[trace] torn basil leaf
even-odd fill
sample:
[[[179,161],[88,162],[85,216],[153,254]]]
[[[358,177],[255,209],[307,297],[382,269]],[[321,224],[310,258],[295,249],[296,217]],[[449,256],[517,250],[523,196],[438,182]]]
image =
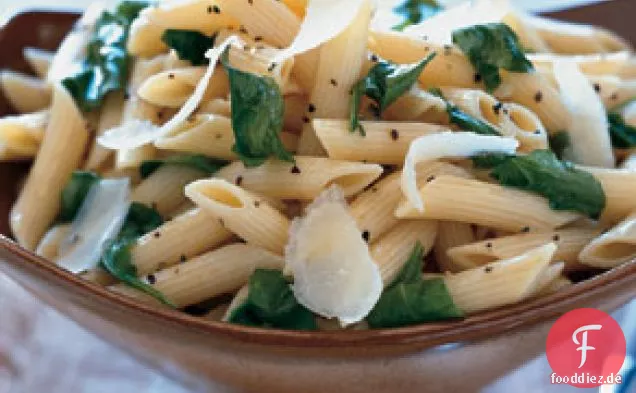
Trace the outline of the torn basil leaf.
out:
[[[554,153],[559,160],[562,160],[565,151],[571,144],[570,134],[566,131],[560,131],[553,134],[549,136],[549,144],[550,148]]]
[[[216,36],[209,37],[197,31],[185,30],[167,29],[162,36],[162,41],[169,47],[175,50],[178,55],[179,59],[190,61],[195,66],[204,65],[209,64],[209,60],[204,55],[214,44]]]
[[[438,88],[431,88],[429,92],[445,100],[447,113],[449,117],[449,122],[458,126],[463,131],[468,131],[484,135],[490,135],[501,136],[499,131],[488,123],[480,119],[474,117],[466,113],[446,99],[443,95],[442,91]]]
[[[234,310],[231,314],[228,321],[233,323],[251,326],[299,330],[318,330],[313,314],[296,300],[288,282],[279,270],[257,269],[250,278],[248,296],[245,302]]]
[[[227,161],[211,158],[204,155],[177,155],[159,159],[147,160],[142,163],[139,169],[141,177],[145,179],[153,173],[163,165],[172,165],[188,167],[199,170],[207,175],[211,175],[215,173],[228,163]]]
[[[443,10],[443,8],[438,4],[436,0],[405,0],[404,2],[393,9],[394,13],[398,14],[404,18],[403,22],[393,27],[393,30],[402,31],[409,26],[417,24]]]
[[[636,146],[636,128],[626,123],[622,115],[615,112],[610,112],[608,115],[609,131],[613,147],[618,148],[630,148]]]
[[[111,92],[121,90],[126,86],[130,61],[130,57],[126,50],[126,46],[130,25],[137,16],[141,9],[145,8],[149,3],[135,2],[121,2],[115,13],[103,12],[96,22],[89,42],[86,49],[86,56],[81,69],[74,75],[66,77],[61,83],[70,93],[81,110],[88,112],[100,107],[105,96]]]
[[[502,153],[493,153],[491,154],[480,154],[472,157],[472,161],[475,168],[480,169],[490,169],[505,162],[508,158],[513,156]]]
[[[358,130],[364,135],[364,130],[359,121],[359,115],[360,103],[362,96],[366,96],[375,102],[378,115],[381,115],[383,111],[411,88],[417,81],[419,76],[427,64],[435,57],[436,53],[432,53],[418,63],[403,65],[394,64],[387,61],[381,60],[370,69],[366,77],[357,82],[352,89],[352,96],[350,106],[350,126],[352,132]]]
[[[452,35],[453,43],[459,47],[468,58],[482,78],[488,91],[492,93],[501,83],[501,78],[499,72],[500,68],[513,72],[526,73],[534,69],[531,62],[527,59],[516,35],[512,29],[503,23],[492,23],[488,24],[478,25],[455,30]]]
[[[576,168],[570,162],[562,162],[557,159],[554,153],[548,150],[536,150],[525,156],[509,156],[494,166],[490,175],[502,185],[516,188],[538,194],[548,199],[551,208],[555,210],[576,211],[595,219],[601,215],[606,203],[606,197],[600,182],[591,174]]]
[[[61,206],[58,221],[64,223],[72,222],[76,216],[90,190],[95,183],[100,180],[100,176],[93,172],[83,171],[75,171],[61,193]]]
[[[388,328],[399,327],[433,321],[438,321],[462,317],[463,313],[455,305],[442,277],[429,280],[422,279],[423,257],[422,245],[418,242],[402,270],[391,285],[386,288],[375,307],[367,317],[367,322],[371,328]]]
[[[280,138],[283,127],[284,111],[284,101],[278,85],[273,78],[245,72],[231,66],[229,62],[229,52],[226,50],[221,59],[223,65],[228,73],[230,85],[232,125],[236,141],[233,150],[239,157],[246,167],[252,167],[259,166],[270,157],[274,156],[283,161],[294,162],[294,156],[286,150]]]
[[[156,210],[139,203],[133,202],[130,207],[123,226],[116,239],[114,239],[106,246],[101,258],[100,265],[110,274],[127,285],[150,295],[167,305],[174,307],[174,305],[160,292],[137,277],[137,270],[132,260],[132,256],[130,250],[137,240],[141,236],[152,231],[163,224],[163,219]]]

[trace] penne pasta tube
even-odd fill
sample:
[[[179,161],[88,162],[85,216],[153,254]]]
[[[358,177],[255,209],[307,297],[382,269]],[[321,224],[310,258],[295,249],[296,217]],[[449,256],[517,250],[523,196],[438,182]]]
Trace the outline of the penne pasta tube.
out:
[[[282,48],[290,45],[300,30],[301,20],[283,3],[276,0],[264,0],[250,3],[231,0],[219,0],[219,6],[230,15],[236,18],[250,36],[261,37],[263,41]],[[313,50],[295,57],[295,65],[292,72],[296,75],[299,83],[305,91],[310,91],[314,83],[319,56],[318,50]]]
[[[43,237],[35,250],[35,253],[40,256],[54,262],[59,257],[59,245],[65,240],[69,233],[70,229],[70,224],[59,224],[50,228]]]
[[[563,212],[551,210],[546,199],[530,193],[497,185],[469,179],[442,175],[429,180],[420,190],[420,195],[427,209],[420,213],[416,208],[404,200],[395,211],[398,218],[413,219],[420,218],[456,221],[477,224],[488,227],[514,232],[518,232],[525,228],[529,228],[533,231],[544,230],[549,230],[563,226],[579,218],[581,215],[571,212]]]
[[[222,116],[229,118],[231,117],[231,105],[228,99],[216,98],[205,102],[200,108],[198,114],[212,114]]]
[[[607,232],[594,239],[582,249],[579,255],[580,262],[586,265],[599,268],[612,268],[628,262],[633,261],[636,257],[636,214],[633,213]]]
[[[565,228],[554,231],[534,233],[524,233],[484,240],[479,242],[461,245],[448,249],[447,254],[454,264],[461,266],[481,266],[502,259],[510,258],[549,242],[554,242],[557,248],[553,256],[552,262],[566,262],[566,267],[570,270],[580,267],[578,261],[581,250],[593,239],[599,235],[600,230],[588,228]]]
[[[455,273],[477,267],[478,265],[471,260],[457,262],[457,261],[448,255],[448,251],[456,247],[475,242],[475,237],[472,226],[469,224],[451,221],[439,221],[438,230],[435,244],[433,249],[438,268],[443,272],[450,272]]]
[[[103,269],[99,267],[92,269],[78,274],[80,277],[86,280],[105,287],[107,286],[114,285],[117,281],[115,278]]]
[[[0,86],[5,97],[16,111],[20,113],[30,113],[39,111],[48,108],[51,103],[51,88],[44,80],[16,72],[4,70],[0,74]]]
[[[636,68],[633,63],[632,54],[628,51],[621,51],[613,53],[597,53],[577,55],[564,55],[549,53],[534,53],[526,55],[535,67],[546,67],[550,70],[553,63],[564,60],[571,61],[577,64],[582,72],[588,76],[597,75],[615,75],[621,77],[636,77]]]
[[[201,209],[194,208],[165,223],[152,232],[140,237],[130,250],[133,263],[137,269],[137,274],[141,276],[170,267],[179,263],[183,263],[187,260],[210,250],[230,240],[233,235],[220,224],[218,219]]]
[[[49,51],[37,48],[29,47],[23,48],[23,56],[35,73],[40,79],[46,80],[47,78],[48,72],[53,60],[54,56],[54,52]]]
[[[371,0],[363,0],[358,13],[348,27],[336,37],[322,45],[314,84],[309,101],[309,106],[307,110],[307,118],[343,119],[348,118],[352,87],[361,79],[363,66],[366,62],[368,33],[372,11]],[[324,155],[324,149],[310,122],[304,126],[299,142],[298,150],[301,155]]]
[[[349,131],[350,124],[349,120],[334,120],[318,119],[313,121],[314,128],[317,136],[330,158],[342,160],[373,162],[383,164],[402,165],[411,142],[420,136],[449,131],[449,127],[425,123],[366,121],[361,122],[366,132],[366,136],[362,136],[358,133]]]
[[[546,285],[543,289],[538,292],[536,296],[540,297],[541,296],[546,296],[558,292],[567,288],[573,285],[572,281],[566,277],[562,275],[562,276],[557,277],[551,282]]]
[[[175,128],[167,135],[155,141],[154,146],[162,150],[176,151],[186,153],[201,154],[212,157],[229,160],[234,160],[239,158],[232,150],[235,143],[235,138],[230,119],[224,116],[209,114],[199,114]],[[281,139],[286,148],[291,151],[295,150],[297,142],[297,136],[283,131],[281,134]]]
[[[438,225],[437,221],[429,220],[417,220],[409,221],[401,221],[401,222],[370,246],[370,250],[373,261],[378,265],[384,286],[391,284],[397,275],[402,269],[405,263],[413,251],[415,244],[419,241],[423,248],[424,256],[428,254],[434,245],[437,232]]]
[[[358,195],[350,204],[350,213],[355,220],[360,230],[368,236],[369,241],[373,242],[400,222],[393,214],[402,197],[400,187],[400,171],[387,176]],[[461,168],[442,162],[435,162],[417,166],[417,178],[419,182],[425,182],[428,178],[444,174],[457,176],[470,177],[469,173]]]
[[[613,108],[624,104],[632,100],[636,95],[636,79],[622,79],[613,75],[594,75],[587,78],[592,82],[595,89],[600,96],[606,108]]]
[[[601,222],[608,224],[613,224],[617,223],[629,215],[632,211],[636,210],[636,202],[631,195],[632,191],[636,185],[636,171],[628,169],[613,169],[579,166],[579,168],[592,174],[601,184],[606,197],[606,205],[601,216]]]
[[[185,190],[187,197],[204,210],[217,217],[221,221],[223,226],[243,239],[248,243],[263,248],[282,256],[287,241],[290,222],[283,214],[262,200],[238,186],[221,179],[197,180],[188,185]]]
[[[400,97],[383,112],[383,118],[392,121],[415,122],[420,122],[440,124],[448,124],[448,119],[446,103],[443,99],[423,89],[415,84],[411,89]]]
[[[15,116],[8,116],[0,119],[0,144],[13,154],[24,157],[32,157],[36,155],[44,136],[45,129],[49,120],[49,110]]]
[[[158,272],[148,277],[148,282],[174,304],[180,308],[207,300],[226,293],[234,292],[246,284],[253,272],[257,269],[282,269],[284,265],[283,258],[270,252],[254,246],[243,244],[232,244],[199,256],[182,264]]]
[[[309,102],[306,96],[298,94],[284,96],[285,113],[284,114],[284,129],[295,134],[301,134],[304,124],[304,114],[308,107]]]
[[[549,243],[543,246],[536,248],[516,257],[499,261],[480,267],[453,274],[444,275],[444,280],[455,305],[464,312],[468,314],[516,303],[526,299],[531,296],[549,263],[556,248],[555,244]]]
[[[381,166],[374,164],[368,164],[317,157],[303,157],[297,156],[295,164],[274,160],[270,160],[258,167],[248,168],[240,161],[236,161],[217,172],[216,177],[232,182],[250,191],[274,198],[288,199],[313,200],[325,189],[334,184],[339,185],[346,197],[355,195],[372,183],[382,174],[383,170]]]
[[[183,1],[162,2],[151,6],[142,11],[131,27],[127,47],[128,52],[133,56],[150,57],[165,52],[168,48],[162,40],[162,36],[167,29],[194,30],[209,36],[223,28],[237,25],[236,21],[225,11],[217,0],[187,0]]]
[[[96,137],[102,135],[106,131],[120,124],[122,119],[122,113],[124,106],[124,93],[118,92],[107,95],[101,108],[97,130]],[[88,170],[96,171],[102,169],[112,154],[112,150],[107,149],[98,144],[95,137],[92,143],[84,168]]]
[[[176,209],[187,200],[184,194],[183,190],[185,186],[195,180],[205,176],[204,172],[184,166],[175,166],[167,165],[159,168],[132,190],[131,196],[131,200],[155,208],[162,216],[166,216]]]
[[[563,277],[563,272],[566,265],[562,262],[556,262],[546,267],[542,273],[539,276],[535,284],[535,288],[532,290],[532,294],[528,297],[539,297],[551,293],[553,288],[553,283]]]
[[[172,108],[180,108],[192,96],[199,81],[206,72],[207,67],[188,67],[177,69],[167,70],[153,75],[146,79],[140,86],[137,92],[140,98],[147,102],[157,106]],[[218,69],[213,75],[204,95],[203,100],[226,97],[229,93],[229,81],[226,73],[222,72]]]
[[[11,228],[15,237],[22,246],[30,250],[34,250],[44,234],[53,222],[59,211],[60,205],[59,195],[66,184],[73,170],[79,167],[84,154],[89,135],[85,127],[85,123],[71,96],[60,84],[54,86],[54,94],[53,101],[50,111],[50,117],[41,147],[25,184],[11,212],[10,219]]]

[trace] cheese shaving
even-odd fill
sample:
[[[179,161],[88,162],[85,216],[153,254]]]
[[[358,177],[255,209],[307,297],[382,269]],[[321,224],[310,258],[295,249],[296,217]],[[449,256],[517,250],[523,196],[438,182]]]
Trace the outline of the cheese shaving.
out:
[[[426,135],[418,138],[413,141],[406,156],[401,179],[401,188],[408,202],[414,206],[419,212],[424,212],[424,204],[418,192],[416,169],[418,163],[437,160],[443,158],[450,157],[467,158],[483,153],[495,153],[514,154],[519,144],[516,139],[465,132],[445,132],[437,134]]]

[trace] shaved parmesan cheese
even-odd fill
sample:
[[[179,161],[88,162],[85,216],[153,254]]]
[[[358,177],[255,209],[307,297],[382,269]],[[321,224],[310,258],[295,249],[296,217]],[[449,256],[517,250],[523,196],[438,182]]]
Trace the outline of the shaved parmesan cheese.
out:
[[[609,127],[606,112],[600,97],[596,92],[590,82],[580,70],[576,63],[569,61],[555,61],[553,67],[554,75],[560,90],[565,105],[570,115],[570,120],[567,129],[571,137],[570,147],[563,152],[566,158],[576,163],[600,167],[613,168],[615,163],[609,132]]]
[[[427,41],[442,45],[452,45],[452,32],[459,29],[480,24],[501,22],[504,18],[511,10],[507,0],[482,0],[475,2],[465,2],[446,10],[426,19],[420,23],[406,28],[403,32],[411,36],[427,37]]]
[[[358,322],[365,318],[379,299],[383,286],[379,269],[371,257],[368,246],[349,211],[341,189],[337,186],[333,186],[321,194],[307,209],[305,217],[295,219],[290,229],[290,239],[285,251],[286,269],[294,275],[293,291],[299,302],[312,311],[327,318],[337,318],[343,326]]]
[[[275,63],[280,63],[285,60],[313,49],[334,38],[342,32],[352,23],[364,1],[369,0],[310,0],[307,8],[306,15],[301,25],[300,30],[291,45],[278,53],[271,61]]]
[[[624,120],[627,124],[633,127],[636,127],[636,101],[633,101],[629,103],[623,108],[622,113]]]
[[[97,142],[103,147],[116,150],[125,149],[133,149],[151,143],[160,137],[159,127],[147,120],[133,119],[118,126],[108,130],[102,135],[98,137]]]
[[[478,134],[467,132],[446,132],[437,134],[425,135],[414,140],[410,146],[405,161],[401,179],[401,188],[407,200],[420,212],[424,212],[424,205],[418,191],[416,171],[416,165],[421,162],[432,161],[447,157],[471,157],[483,153],[495,153],[514,154],[519,144],[516,139],[510,138]]]
[[[74,273],[79,273],[96,267],[99,262],[104,246],[107,241],[116,237],[124,223],[130,205],[129,198],[130,191],[129,187],[130,183],[128,177],[119,179],[109,179],[101,180],[92,187],[72,224],[68,237],[60,244],[58,265]]]

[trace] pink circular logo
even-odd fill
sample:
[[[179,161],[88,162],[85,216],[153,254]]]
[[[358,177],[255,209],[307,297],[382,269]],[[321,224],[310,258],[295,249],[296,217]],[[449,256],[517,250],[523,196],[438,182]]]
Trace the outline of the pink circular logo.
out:
[[[558,384],[566,384],[577,387],[584,388],[597,387],[604,384],[618,384],[622,382],[621,377],[618,373],[626,359],[626,340],[620,325],[608,314],[596,309],[585,308],[571,311],[565,314],[556,321],[549,332],[546,344],[547,358],[552,369],[551,382]]]

